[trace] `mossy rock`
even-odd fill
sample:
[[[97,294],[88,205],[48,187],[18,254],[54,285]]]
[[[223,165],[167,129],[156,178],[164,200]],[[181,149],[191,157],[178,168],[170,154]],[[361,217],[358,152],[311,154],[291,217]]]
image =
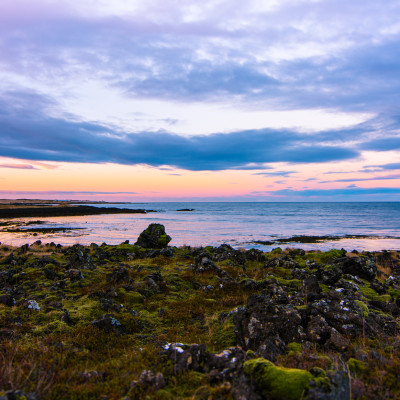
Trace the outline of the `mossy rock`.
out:
[[[171,241],[171,237],[165,233],[165,227],[161,224],[150,224],[145,230],[141,232],[135,245],[140,246],[143,248],[152,249],[159,249],[167,247],[168,243]]]
[[[367,305],[363,302],[359,300],[355,300],[355,301],[359,306],[362,311],[363,314],[366,318],[369,314],[369,310]]]
[[[244,373],[248,376],[255,382],[256,386],[266,398],[273,400],[279,400],[283,399],[290,400],[298,400],[302,399],[308,388],[310,381],[314,380],[314,376],[309,372],[304,370],[298,369],[280,367],[276,366],[271,362],[265,359],[258,358],[253,360],[249,360],[244,363]]]
[[[348,367],[350,371],[351,372],[357,376],[361,376],[368,372],[369,367],[368,364],[365,363],[359,360],[352,358],[351,357],[348,361]]]

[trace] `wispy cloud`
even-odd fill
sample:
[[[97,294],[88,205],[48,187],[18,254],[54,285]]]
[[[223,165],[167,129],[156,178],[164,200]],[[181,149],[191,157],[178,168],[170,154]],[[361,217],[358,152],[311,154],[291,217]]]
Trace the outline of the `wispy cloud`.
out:
[[[336,189],[313,189],[299,190],[285,189],[273,191],[269,192],[269,194],[287,197],[289,198],[304,197],[302,198],[321,197],[332,197],[346,195],[346,196],[363,195],[369,195],[396,194],[400,194],[400,188],[385,187],[369,188],[361,188],[353,186],[351,187]]]
[[[73,195],[126,195],[124,194],[131,195],[135,195],[140,194],[135,192],[113,192],[91,191],[20,191],[4,190],[0,190],[0,194],[27,195],[58,195],[62,196]]]
[[[20,169],[38,169],[32,165],[26,164],[0,164],[0,168]]]

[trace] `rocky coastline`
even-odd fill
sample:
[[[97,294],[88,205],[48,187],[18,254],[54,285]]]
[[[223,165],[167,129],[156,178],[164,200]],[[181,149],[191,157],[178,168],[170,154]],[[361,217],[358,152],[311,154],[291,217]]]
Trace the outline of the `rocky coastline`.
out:
[[[269,253],[254,249],[238,250],[226,245],[197,248],[168,246],[171,239],[161,224],[151,224],[132,245],[127,241],[118,245],[99,244],[66,246],[37,242],[19,247],[0,245],[0,399],[124,399],[250,399],[295,400],[400,399],[398,375],[400,367],[400,251],[348,252],[343,249],[324,252],[276,248]]]

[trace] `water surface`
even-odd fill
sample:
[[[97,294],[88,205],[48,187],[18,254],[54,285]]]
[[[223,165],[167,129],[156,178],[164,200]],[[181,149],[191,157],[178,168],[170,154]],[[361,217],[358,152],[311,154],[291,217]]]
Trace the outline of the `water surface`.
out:
[[[185,203],[181,202],[151,203],[100,204],[101,207],[141,208],[156,210],[156,213],[140,214],[126,214],[40,218],[45,224],[37,227],[65,227],[73,229],[67,233],[41,234],[35,236],[25,233],[12,233],[0,232],[0,242],[12,245],[20,245],[33,242],[39,239],[44,243],[52,241],[67,245],[78,243],[82,244],[99,243],[118,244],[128,239],[133,244],[141,231],[151,223],[160,223],[165,225],[167,233],[174,239],[170,244],[175,246],[188,245],[192,246],[229,244],[235,247],[270,249],[278,245],[265,246],[251,242],[258,240],[265,241],[299,235],[321,236],[328,235],[341,237],[347,235],[365,235],[371,237],[363,239],[359,238],[308,244],[294,243],[279,245],[283,247],[300,247],[306,249],[322,249],[339,248],[365,250],[400,249],[400,203],[394,202],[326,203],[251,203],[213,202]],[[176,211],[185,208],[194,209],[193,213]],[[39,220],[36,218],[17,219],[25,221]],[[74,228],[86,228],[82,230],[74,230]]]

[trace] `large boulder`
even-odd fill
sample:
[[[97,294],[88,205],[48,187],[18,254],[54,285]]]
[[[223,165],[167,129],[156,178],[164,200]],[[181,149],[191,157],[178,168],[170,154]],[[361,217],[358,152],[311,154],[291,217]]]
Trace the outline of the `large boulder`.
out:
[[[166,248],[171,240],[170,236],[166,234],[164,225],[160,224],[150,224],[139,236],[135,244],[143,248],[152,249],[157,249]]]

